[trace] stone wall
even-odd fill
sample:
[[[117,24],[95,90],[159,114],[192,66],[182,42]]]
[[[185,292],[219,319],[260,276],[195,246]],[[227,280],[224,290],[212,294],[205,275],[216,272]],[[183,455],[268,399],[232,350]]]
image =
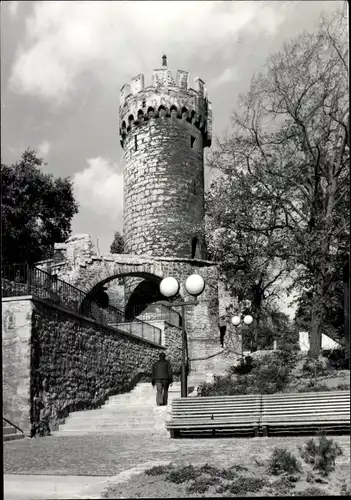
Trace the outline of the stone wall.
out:
[[[30,411],[30,381],[31,351],[31,337],[32,303],[28,298],[24,297],[20,299],[16,298],[4,298],[2,301],[2,347],[3,391],[3,416],[21,428],[28,434],[30,433],[31,420]]]
[[[170,256],[206,258],[204,242],[204,177],[202,137],[197,129],[185,121],[169,118],[152,120],[133,130],[127,137],[124,147],[124,237],[126,253],[162,256]],[[191,143],[192,136],[196,141]]]
[[[166,332],[166,348],[102,325],[64,310],[54,305],[49,305],[42,301],[34,300],[30,297],[25,300],[3,300],[3,349],[4,415],[25,430],[27,434],[33,435],[48,424],[51,430],[72,411],[87,408],[93,408],[102,404],[108,396],[131,390],[140,379],[150,379],[152,363],[157,360],[160,352],[165,351],[172,364],[175,375],[180,371],[179,335],[172,329]]]

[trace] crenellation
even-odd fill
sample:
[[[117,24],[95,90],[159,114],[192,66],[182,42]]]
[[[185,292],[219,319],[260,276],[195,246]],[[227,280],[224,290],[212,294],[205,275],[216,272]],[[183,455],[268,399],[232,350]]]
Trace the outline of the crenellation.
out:
[[[178,86],[183,90],[187,91],[189,86],[189,72],[181,70],[177,70],[176,80],[177,86]]]
[[[144,90],[144,75],[142,74],[140,74],[138,75],[132,79],[131,90],[132,95],[138,94],[140,92]]]
[[[154,120],[171,118],[174,120],[178,118],[196,127],[201,133],[203,137],[203,147],[211,146],[212,114],[208,112],[210,103],[207,98],[203,80],[197,78],[194,85],[195,89],[189,87],[189,72],[178,69],[175,84],[170,69],[163,67],[153,71],[153,86],[144,87],[144,75],[140,74],[132,80],[132,84],[123,86],[121,90],[120,105],[120,140],[123,148],[127,136],[132,130],[137,129],[149,122],[154,123]]]
[[[131,85],[129,84],[124,84],[121,89],[120,92],[120,107],[124,105],[126,99],[131,93]]]

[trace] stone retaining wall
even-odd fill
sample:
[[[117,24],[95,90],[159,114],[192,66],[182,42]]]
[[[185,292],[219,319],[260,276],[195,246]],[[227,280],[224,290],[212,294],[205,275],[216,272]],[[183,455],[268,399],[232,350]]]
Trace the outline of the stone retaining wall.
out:
[[[150,378],[152,363],[156,361],[160,352],[165,351],[167,356],[172,362],[173,371],[179,374],[181,357],[178,348],[179,339],[176,333],[172,331],[167,332],[166,348],[102,325],[53,305],[29,297],[19,298],[3,299],[3,349],[4,415],[22,428],[28,436],[47,432],[49,427],[52,431],[71,411],[101,406],[108,396],[131,390],[140,379]]]

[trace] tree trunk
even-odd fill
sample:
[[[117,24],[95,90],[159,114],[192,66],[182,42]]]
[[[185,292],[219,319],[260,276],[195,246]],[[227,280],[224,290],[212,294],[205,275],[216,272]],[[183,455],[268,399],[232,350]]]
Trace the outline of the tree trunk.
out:
[[[349,345],[350,339],[350,306],[349,302],[350,298],[349,288],[349,263],[348,261],[344,268],[343,272],[344,294],[344,330],[345,348],[350,356],[350,343]]]
[[[314,291],[312,297],[312,314],[311,323],[310,346],[310,355],[316,358],[320,354],[322,341],[322,326],[324,315],[323,305],[322,300],[322,288],[321,283],[317,283]]]

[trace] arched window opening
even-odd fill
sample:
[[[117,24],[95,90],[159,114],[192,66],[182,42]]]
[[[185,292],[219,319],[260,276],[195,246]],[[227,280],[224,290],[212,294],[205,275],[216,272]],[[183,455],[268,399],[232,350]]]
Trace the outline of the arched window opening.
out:
[[[142,110],[140,108],[137,115],[137,119],[139,123],[142,123],[144,120],[144,114]]]
[[[192,136],[190,136],[190,147],[193,148],[194,148],[195,140],[196,142],[196,137]]]
[[[197,237],[195,237],[192,239],[191,246],[191,258],[194,259],[196,255],[198,245],[198,241]]]
[[[175,118],[176,116],[177,118],[178,111],[176,106],[174,105],[172,105],[170,109],[170,113],[171,117]]]
[[[187,120],[188,118],[188,111],[186,107],[183,107],[181,111],[181,117],[183,120]]]
[[[164,118],[166,115],[166,110],[165,106],[161,105],[160,105],[158,109],[158,111],[159,117]]]
[[[150,106],[147,111],[148,118],[154,118],[155,114],[155,112],[154,108]]]

